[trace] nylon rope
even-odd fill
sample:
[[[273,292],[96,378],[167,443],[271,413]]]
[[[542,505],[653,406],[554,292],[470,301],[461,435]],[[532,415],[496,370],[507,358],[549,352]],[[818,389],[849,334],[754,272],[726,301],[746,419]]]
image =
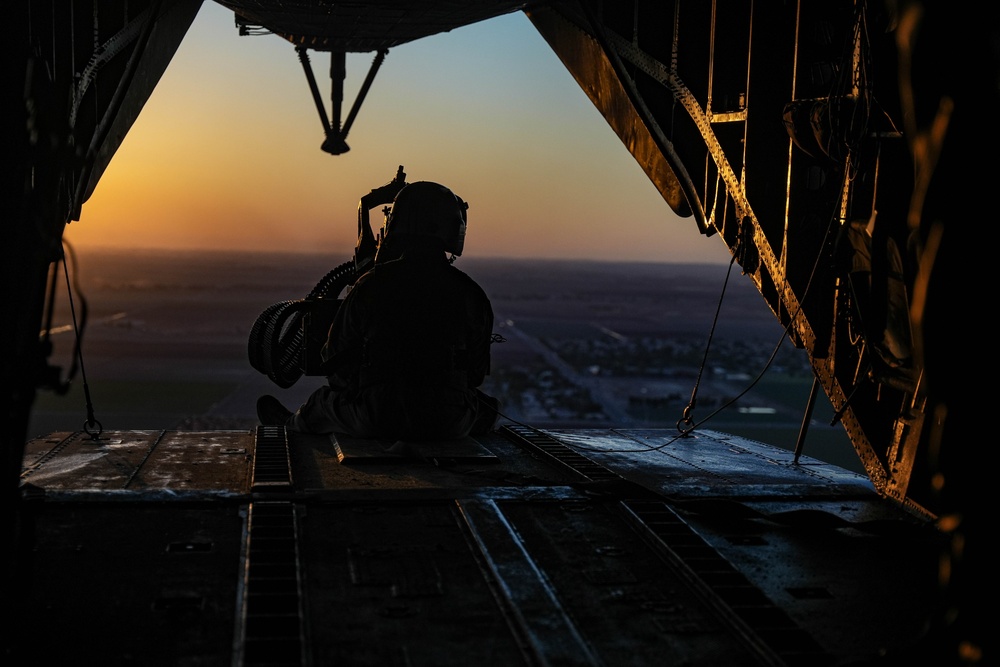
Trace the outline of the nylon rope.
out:
[[[82,335],[78,323],[67,264],[65,249],[67,244],[64,240],[61,250],[60,258],[63,265],[63,271],[66,284],[69,304],[74,333],[77,342],[76,347],[76,359],[79,364],[86,404],[87,418],[82,428],[93,440],[97,440],[103,431],[101,423],[96,420],[84,364],[82,346]]]
[[[724,283],[720,295],[705,349],[688,405],[684,408],[682,416],[677,423],[677,430],[684,435],[688,435],[695,427],[692,415],[697,403],[697,394],[705,367],[707,363],[708,356],[714,334],[715,328],[719,320],[722,303],[726,293],[732,268],[736,258],[735,253],[729,262]]]

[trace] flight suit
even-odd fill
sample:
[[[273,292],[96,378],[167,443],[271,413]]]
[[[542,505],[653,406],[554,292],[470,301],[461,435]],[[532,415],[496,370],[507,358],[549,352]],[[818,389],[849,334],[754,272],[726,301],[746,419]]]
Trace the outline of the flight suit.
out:
[[[491,303],[482,288],[468,275],[451,265],[438,245],[414,244],[392,259],[380,255],[372,269],[357,279],[340,306],[330,329],[324,355],[331,370],[326,385],[316,390],[294,415],[289,425],[294,430],[402,440],[455,439],[492,430],[497,418],[498,401],[478,389],[490,371],[490,349],[494,319]]]

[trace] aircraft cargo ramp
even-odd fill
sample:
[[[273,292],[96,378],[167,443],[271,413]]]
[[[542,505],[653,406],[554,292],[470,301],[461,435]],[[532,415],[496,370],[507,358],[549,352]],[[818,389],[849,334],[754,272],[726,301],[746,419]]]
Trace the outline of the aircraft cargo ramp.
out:
[[[485,437],[456,443],[394,443],[307,436],[264,425],[250,431],[141,431],[56,433],[28,442],[23,466],[24,568],[14,627],[17,646],[33,664],[172,665],[840,665],[874,661],[884,652],[904,654],[918,646],[934,603],[933,579],[941,536],[923,519],[878,496],[869,479],[808,457],[719,432],[701,431],[682,438],[668,430],[536,430],[510,424]]]

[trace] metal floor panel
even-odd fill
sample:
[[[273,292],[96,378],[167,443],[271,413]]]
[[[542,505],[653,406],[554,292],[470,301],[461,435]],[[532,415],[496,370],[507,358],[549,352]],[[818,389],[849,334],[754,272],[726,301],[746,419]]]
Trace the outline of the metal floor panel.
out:
[[[523,665],[521,649],[495,599],[456,519],[454,503],[440,501],[411,503],[388,502],[364,504],[309,504],[301,517],[310,641],[315,664],[384,665]]]
[[[30,556],[21,559],[22,585],[14,616],[5,622],[16,640],[14,654],[23,660],[12,664],[173,666],[180,665],[223,665],[231,663],[244,517],[240,504],[204,503],[48,502],[30,504],[23,514],[24,530],[30,538]]]
[[[33,659],[107,664],[352,665],[832,665],[859,662],[917,641],[932,601],[923,585],[937,553],[936,532],[902,509],[877,496],[866,478],[756,442],[708,432],[673,443],[668,431],[539,431],[504,428],[456,450],[456,443],[432,443],[420,449],[288,433],[277,427],[259,427],[256,432],[134,431],[104,434],[99,442],[80,434],[58,433],[28,443],[23,467],[24,543],[23,639]],[[47,641],[54,627],[67,642]]]
[[[26,445],[21,474],[22,484],[47,493],[94,491],[142,493],[166,491],[185,494],[208,493],[242,493],[246,492],[255,437],[251,431],[137,431],[104,432],[95,438],[83,432],[61,432],[31,440]]]

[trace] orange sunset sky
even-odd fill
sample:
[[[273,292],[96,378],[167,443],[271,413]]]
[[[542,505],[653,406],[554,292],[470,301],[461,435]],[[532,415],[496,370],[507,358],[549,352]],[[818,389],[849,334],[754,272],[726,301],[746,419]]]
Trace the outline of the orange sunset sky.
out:
[[[466,256],[605,259],[614,261],[729,262],[729,254],[720,238],[700,236],[692,219],[680,219],[669,208],[631,156],[528,20],[518,12],[390,49],[346,140],[352,150],[338,157],[322,152],[323,128],[294,46],[274,35],[239,37],[231,13],[211,0],[206,0],[179,50],[80,216],[66,229],[66,238],[80,250],[95,247],[320,251],[347,258],[357,238],[357,207],[360,196],[390,180],[402,164],[410,181],[431,180],[445,184],[470,203]],[[342,118],[346,118],[375,54],[348,54]],[[320,90],[330,115],[329,53],[309,52]],[[374,209],[371,219],[380,225],[382,215]]]

